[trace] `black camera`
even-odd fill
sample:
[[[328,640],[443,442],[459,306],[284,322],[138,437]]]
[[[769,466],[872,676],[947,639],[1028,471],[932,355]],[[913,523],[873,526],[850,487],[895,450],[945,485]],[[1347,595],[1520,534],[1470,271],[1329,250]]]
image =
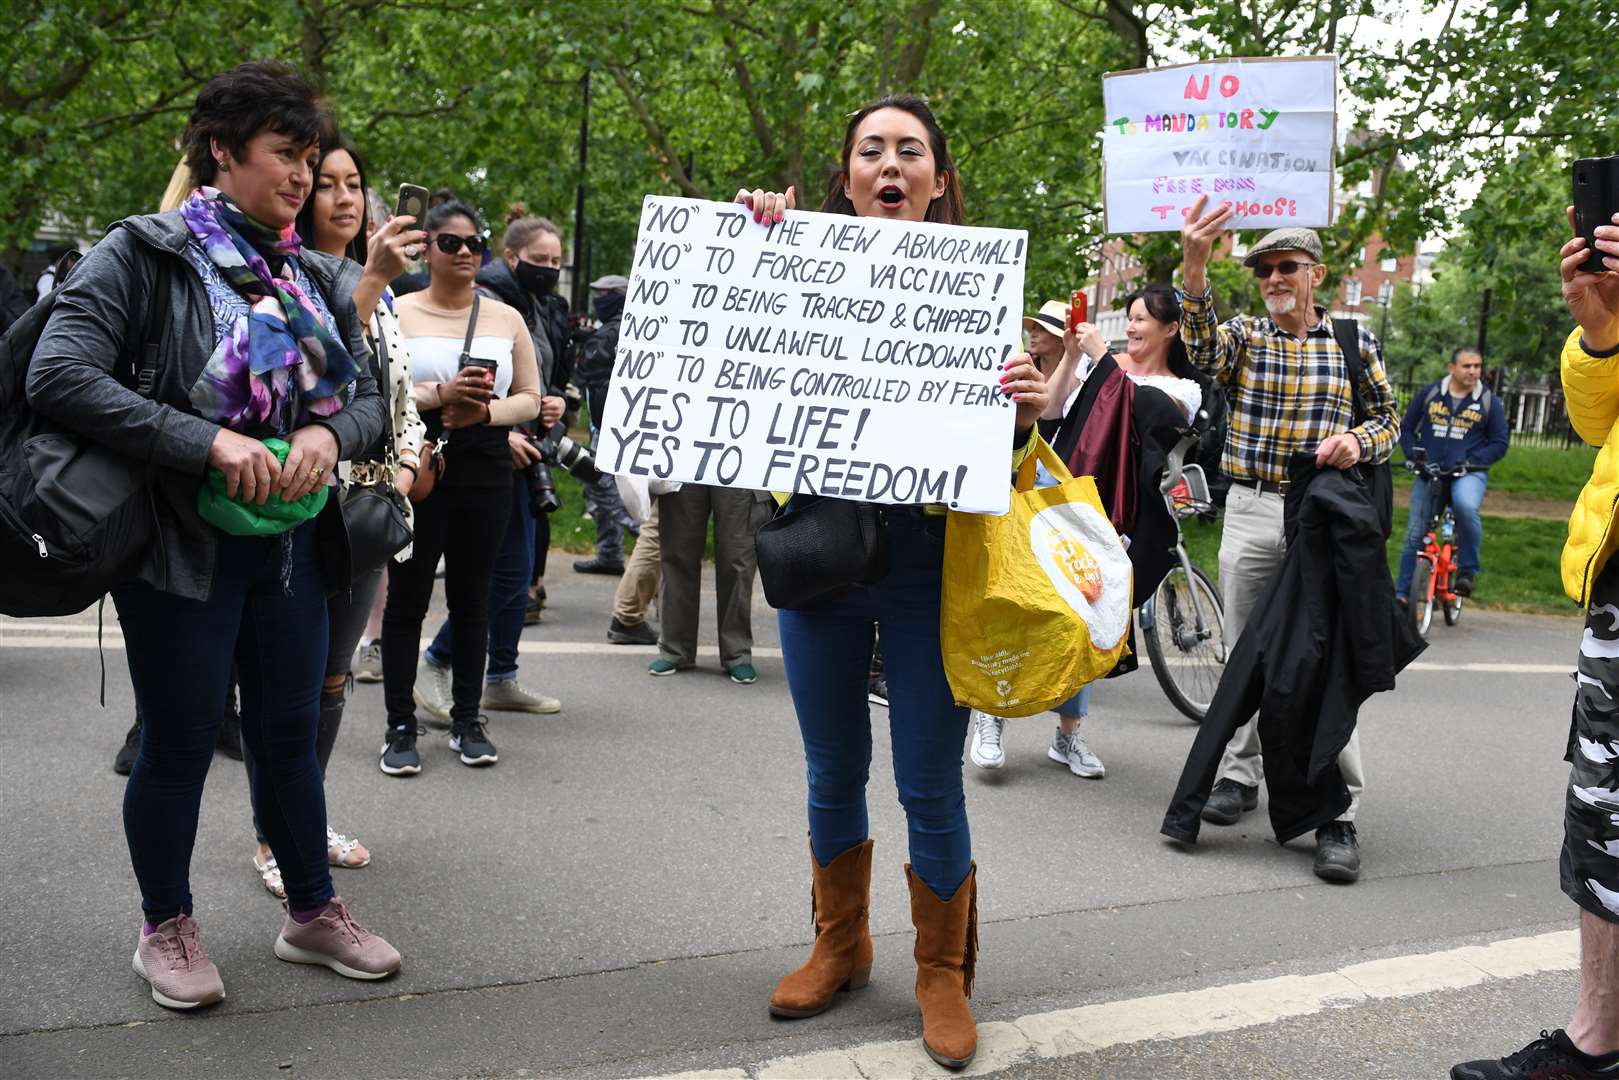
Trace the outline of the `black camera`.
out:
[[[533,444],[540,452],[545,463],[552,466],[561,466],[582,482],[587,484],[596,483],[601,475],[593,455],[590,450],[574,442],[567,434],[565,424],[558,422],[542,435],[532,439]]]
[[[530,511],[537,517],[542,514],[549,514],[560,508],[561,504],[549,467],[542,461],[529,463],[524,471],[529,497]]]

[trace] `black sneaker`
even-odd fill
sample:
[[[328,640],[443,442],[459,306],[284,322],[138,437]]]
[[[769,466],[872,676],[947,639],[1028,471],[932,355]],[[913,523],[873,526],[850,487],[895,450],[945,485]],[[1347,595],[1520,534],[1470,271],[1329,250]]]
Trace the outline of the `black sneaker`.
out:
[[[1475,583],[1474,576],[1459,573],[1452,586],[1453,593],[1460,597],[1471,597],[1474,591]]]
[[[1360,875],[1360,853],[1355,826],[1351,822],[1335,821],[1316,830],[1317,850],[1314,862],[1314,874],[1324,880],[1339,883],[1355,883]]]
[[[573,562],[573,569],[580,573],[618,576],[623,574],[625,565],[622,561],[606,561],[598,557],[588,560],[581,560]]]
[[[1457,1064],[1450,1071],[1451,1080],[1577,1080],[1607,1080],[1619,1076],[1619,1051],[1592,1058],[1575,1048],[1562,1029],[1548,1032],[1542,1029],[1541,1036],[1522,1049],[1502,1059],[1485,1059]]]
[[[889,706],[888,691],[885,675],[880,672],[871,676],[868,685],[868,702],[885,707]]]
[[[488,720],[480,715],[478,719],[471,721],[458,721],[453,724],[449,740],[449,748],[459,754],[462,763],[469,766],[479,766],[492,765],[498,761],[498,754],[495,746],[487,735],[485,726]]]
[[[1232,825],[1237,823],[1242,814],[1255,809],[1258,804],[1258,787],[1245,785],[1228,778],[1217,781],[1206,803],[1201,815],[1203,820],[1216,825]]]
[[[390,728],[381,751],[379,767],[383,773],[393,776],[407,776],[419,774],[421,770],[421,760],[416,746],[418,729],[412,724]]]
[[[138,718],[129,730],[122,746],[116,753],[113,765],[115,773],[122,776],[127,776],[131,773],[139,748],[142,722]]]
[[[243,761],[240,718],[234,710],[227,710],[224,715],[216,738],[216,749],[235,761]]]
[[[613,616],[606,635],[609,643],[620,644],[657,645],[659,638],[658,631],[646,622],[626,624]]]

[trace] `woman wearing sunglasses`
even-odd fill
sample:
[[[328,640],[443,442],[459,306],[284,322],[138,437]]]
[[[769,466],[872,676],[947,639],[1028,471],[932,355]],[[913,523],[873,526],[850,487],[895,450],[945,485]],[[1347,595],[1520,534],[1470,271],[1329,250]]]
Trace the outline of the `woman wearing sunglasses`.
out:
[[[507,436],[512,427],[539,415],[541,400],[534,344],[520,312],[473,289],[487,247],[486,228],[475,209],[450,200],[431,209],[427,215],[429,287],[396,300],[398,318],[413,365],[416,401],[431,440],[442,437],[444,472],[430,496],[416,505],[412,558],[392,568],[381,632],[387,729],[379,766],[389,776],[415,775],[422,767],[416,747],[415,685],[422,624],[430,602],[437,563],[443,555],[451,635],[452,694],[450,748],[468,766],[492,765],[499,759],[479,711],[483,691],[489,620],[488,598],[495,561],[507,529],[512,502],[512,463]]]

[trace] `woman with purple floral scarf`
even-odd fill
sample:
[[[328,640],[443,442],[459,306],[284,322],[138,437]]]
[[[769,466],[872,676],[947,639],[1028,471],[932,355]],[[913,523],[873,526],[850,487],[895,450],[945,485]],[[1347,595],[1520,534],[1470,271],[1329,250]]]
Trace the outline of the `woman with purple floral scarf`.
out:
[[[311,188],[325,110],[307,81],[286,65],[260,60],[212,77],[197,98],[184,139],[187,162],[199,185],[179,210],[120,221],[84,261],[63,291],[29,366],[28,394],[39,412],[152,467],[159,539],[135,579],[113,590],[143,724],[141,742],[124,798],[124,824],[145,918],[132,963],[158,1003],[178,1010],[213,1004],[226,995],[220,974],[202,947],[188,875],[201,798],[233,662],[240,678],[242,737],[253,752],[252,794],[256,815],[282,871],[289,910],[272,947],[281,960],[324,965],[350,978],[381,979],[399,970],[399,953],[356,920],[332,887],[316,729],[327,648],[327,593],[349,588],[347,544],[337,499],[321,497],[333,482],[334,465],[371,445],[383,431],[385,414],[351,296],[360,267],[303,246],[292,225]],[[130,387],[119,360],[141,351],[141,328],[167,281],[168,320],[155,365]]]

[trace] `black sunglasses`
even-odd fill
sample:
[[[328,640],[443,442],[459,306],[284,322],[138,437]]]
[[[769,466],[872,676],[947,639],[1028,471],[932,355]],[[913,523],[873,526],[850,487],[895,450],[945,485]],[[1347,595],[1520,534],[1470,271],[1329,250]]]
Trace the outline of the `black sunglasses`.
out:
[[[1252,268],[1255,277],[1261,280],[1269,278],[1273,271],[1279,271],[1285,276],[1290,276],[1302,269],[1310,268],[1318,264],[1311,262],[1302,262],[1294,260],[1284,260],[1269,266],[1262,264],[1257,264]]]
[[[448,233],[438,233],[433,240],[440,251],[448,255],[455,255],[464,245],[471,253],[481,255],[486,251],[488,244],[487,238],[481,235],[464,236]]]

